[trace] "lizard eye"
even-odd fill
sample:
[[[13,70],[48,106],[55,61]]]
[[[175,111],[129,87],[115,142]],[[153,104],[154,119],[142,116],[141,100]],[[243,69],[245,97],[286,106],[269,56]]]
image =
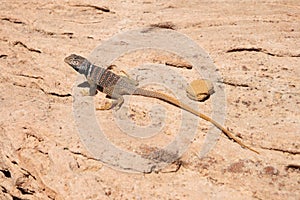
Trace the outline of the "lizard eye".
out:
[[[77,60],[73,60],[73,64],[76,65],[80,64],[79,63],[79,61]]]

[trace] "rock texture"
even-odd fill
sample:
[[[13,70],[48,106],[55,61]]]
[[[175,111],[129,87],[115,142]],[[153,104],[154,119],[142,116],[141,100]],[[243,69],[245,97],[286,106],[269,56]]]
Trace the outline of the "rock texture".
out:
[[[300,195],[300,78],[300,11],[300,2],[296,0],[241,1],[237,0],[211,1],[189,1],[173,0],[164,2],[151,0],[135,1],[63,1],[53,0],[37,1],[33,0],[25,1],[8,0],[1,2],[0,9],[0,142],[0,199],[299,199]],[[99,44],[119,32],[142,27],[170,28],[185,34],[194,40],[209,53],[223,78],[222,83],[226,86],[227,114],[225,126],[229,127],[247,143],[252,145],[262,153],[257,155],[222,137],[211,152],[204,158],[200,159],[193,153],[200,149],[209,125],[202,121],[197,136],[186,153],[181,159],[181,167],[177,170],[168,170],[158,173],[144,174],[126,173],[114,170],[93,158],[86,150],[77,133],[76,125],[72,113],[72,87],[77,74],[63,62],[64,57],[73,52],[86,56]],[[141,97],[131,98],[136,106],[131,110],[137,122],[150,120],[144,106],[158,101]],[[161,104],[167,108],[170,115],[162,134],[173,134],[173,128],[181,120],[173,106]],[[117,66],[126,71],[126,66],[135,66],[139,61],[138,57],[122,62]],[[112,111],[98,111],[97,115],[110,119]],[[176,69],[185,74],[188,68]],[[203,112],[209,112],[208,108],[202,107]],[[131,149],[124,143],[123,148]],[[159,59],[159,63],[168,63]],[[104,97],[98,94],[96,98]]]

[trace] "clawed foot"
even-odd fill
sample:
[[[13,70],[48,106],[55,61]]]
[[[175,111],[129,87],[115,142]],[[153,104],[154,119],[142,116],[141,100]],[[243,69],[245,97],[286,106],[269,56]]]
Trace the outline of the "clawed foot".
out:
[[[95,109],[97,110],[107,110],[114,109],[115,111],[119,110],[123,103],[124,103],[124,99],[125,98],[121,97],[116,100],[112,102],[105,102],[105,105],[98,108]]]
[[[96,107],[96,110],[108,110],[112,109],[112,103],[107,101],[106,101],[104,105],[100,107]]]
[[[90,92],[84,89],[83,89],[81,90],[80,91],[81,95],[84,96],[90,96],[89,93]]]

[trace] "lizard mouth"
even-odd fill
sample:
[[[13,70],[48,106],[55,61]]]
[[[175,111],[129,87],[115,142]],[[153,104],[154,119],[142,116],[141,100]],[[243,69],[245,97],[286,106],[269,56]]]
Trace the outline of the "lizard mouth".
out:
[[[65,63],[69,63],[69,57],[65,57],[64,60]]]

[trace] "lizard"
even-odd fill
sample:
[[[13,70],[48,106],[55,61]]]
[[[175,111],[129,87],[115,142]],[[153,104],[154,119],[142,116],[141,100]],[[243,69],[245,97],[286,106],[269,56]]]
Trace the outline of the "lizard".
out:
[[[64,62],[71,66],[74,70],[81,74],[85,76],[89,84],[89,95],[94,96],[98,88],[108,96],[114,100],[110,108],[109,109],[113,108],[118,109],[123,104],[124,100],[123,95],[139,95],[147,97],[154,98],[164,101],[182,109],[191,113],[211,123],[223,132],[227,137],[231,139],[237,143],[241,146],[250,150],[258,154],[260,153],[251,147],[245,144],[232,133],[210,117],[195,110],[189,106],[181,102],[175,98],[160,92],[153,91],[137,87],[137,82],[125,76],[115,74],[107,68],[97,66],[92,64],[90,61],[83,57],[75,54],[72,54],[64,59]]]

